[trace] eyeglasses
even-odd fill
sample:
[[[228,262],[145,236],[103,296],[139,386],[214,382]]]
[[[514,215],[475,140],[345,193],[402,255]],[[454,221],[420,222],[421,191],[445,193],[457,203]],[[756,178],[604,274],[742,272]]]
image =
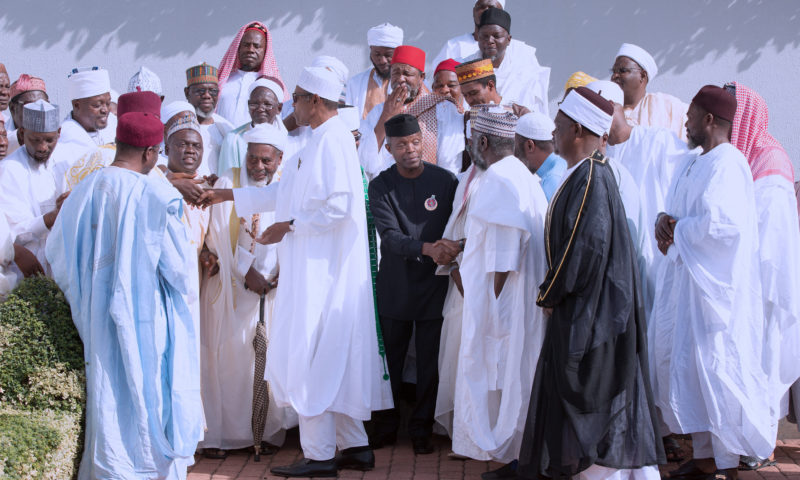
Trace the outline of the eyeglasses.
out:
[[[206,94],[207,93],[211,95],[213,97],[217,97],[219,93],[219,89],[217,88],[197,88],[195,89],[190,89],[190,91],[193,95],[202,96]]]
[[[304,93],[302,94],[292,93],[292,99],[293,103],[297,103],[298,98],[307,97],[309,97],[313,95],[312,93]]]
[[[616,68],[610,68],[609,71],[612,75],[616,74],[620,75],[624,75],[629,73],[635,70],[642,70],[641,68],[633,67],[628,68],[624,67],[620,67]]]
[[[271,110],[277,108],[277,106],[273,104],[265,102],[262,102],[248,101],[248,107],[252,109],[258,109],[259,107],[263,107],[267,110]]]

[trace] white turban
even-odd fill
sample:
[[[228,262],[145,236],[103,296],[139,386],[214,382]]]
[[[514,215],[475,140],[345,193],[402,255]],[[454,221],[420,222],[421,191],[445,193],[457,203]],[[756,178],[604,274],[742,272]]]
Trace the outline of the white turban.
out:
[[[255,89],[260,87],[264,87],[273,92],[278,100],[281,101],[283,97],[283,88],[276,82],[272,80],[265,78],[260,78],[253,82],[248,89],[248,99],[252,94]]]
[[[611,126],[613,117],[587,99],[576,90],[571,91],[560,105],[559,109],[569,117],[600,137],[609,131]]]
[[[271,124],[265,123],[257,125],[243,134],[242,138],[246,143],[263,144],[270,145],[283,152],[285,148],[287,140],[287,134]]]
[[[335,73],[323,67],[305,67],[296,85],[309,93],[315,94],[323,98],[333,102],[338,102],[343,88],[343,84]]]
[[[127,92],[136,92],[137,90],[144,91],[150,91],[157,94],[159,96],[163,96],[162,87],[160,79],[156,73],[144,66],[141,66],[138,72],[136,73],[129,79]]]
[[[548,116],[538,112],[530,112],[519,118],[516,126],[515,133],[528,139],[540,141],[549,141],[553,140],[553,133],[555,126],[553,122]]]
[[[177,114],[184,111],[188,111],[194,113],[196,113],[193,105],[185,101],[174,101],[170,103],[162,106],[161,111],[161,119],[164,124],[168,123],[171,118]]]
[[[353,131],[360,129],[360,117],[358,109],[355,107],[343,107],[338,109],[338,114],[340,118],[345,125],[348,130]]]
[[[656,76],[658,72],[658,67],[653,57],[649,53],[639,46],[633,44],[623,43],[618,52],[616,57],[624,56],[630,58],[640,65],[648,74],[649,81],[652,81]]]
[[[369,46],[395,48],[403,44],[404,33],[401,28],[384,22],[383,24],[373,27],[368,30],[367,38]]]
[[[624,94],[618,84],[607,80],[597,80],[587,84],[586,87],[602,96],[604,98],[616,104],[624,105]]]
[[[313,67],[324,67],[336,74],[343,85],[346,84],[349,74],[349,69],[337,58],[332,56],[322,55],[314,58],[310,66]]]
[[[78,68],[74,69],[68,78],[70,100],[88,98],[110,92],[111,88],[109,74],[107,70],[96,67],[92,67],[88,69]]]

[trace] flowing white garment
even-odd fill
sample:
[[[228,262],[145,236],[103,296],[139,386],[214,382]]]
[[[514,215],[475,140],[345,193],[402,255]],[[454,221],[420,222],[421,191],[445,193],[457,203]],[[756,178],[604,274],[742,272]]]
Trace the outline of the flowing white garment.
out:
[[[629,231],[636,251],[637,257],[640,257],[643,241],[642,234],[643,226],[640,199],[639,185],[635,181],[625,166],[615,159],[609,157],[608,165],[611,169],[617,183],[618,190],[623,203]]]
[[[230,76],[220,92],[216,112],[234,126],[238,126],[251,121],[248,105],[249,97],[249,86],[258,79],[259,72],[247,72],[236,69]]]
[[[255,356],[253,341],[259,317],[260,296],[244,288],[246,274],[252,266],[268,280],[276,279],[278,272],[276,245],[259,245],[250,234],[257,236],[274,223],[274,212],[260,213],[258,230],[252,230],[252,216],[246,217],[244,223],[240,222],[231,202],[212,206],[210,224],[206,245],[218,258],[219,274],[203,278],[201,289],[201,361],[203,402],[207,425],[207,432],[201,446],[205,448],[238,449],[254,445],[251,421]],[[273,445],[282,445],[286,429],[297,425],[297,415],[289,408],[278,408],[271,396],[263,439]],[[228,188],[248,185],[246,169],[233,169],[218,179],[216,188]],[[269,332],[276,293],[274,288],[265,297],[265,321]]]
[[[213,112],[214,123],[210,124],[201,124],[200,129],[203,142],[203,154],[202,165],[206,166],[210,173],[220,176],[225,172],[218,169],[220,150],[223,142],[227,133],[233,129],[233,125],[221,116]]]
[[[116,116],[109,114],[107,127],[101,130],[92,132],[86,131],[78,122],[73,119],[71,114],[62,122],[59,140],[59,145],[72,149],[73,161],[77,160],[81,156],[99,146],[115,143],[116,127]]]
[[[266,377],[272,388],[278,407],[292,407],[300,416],[313,417],[325,412],[338,412],[360,420],[370,419],[371,411],[392,408],[390,383],[382,378],[382,364],[378,351],[367,237],[363,182],[352,134],[336,115],[313,130],[296,162],[285,165],[280,182],[263,188],[234,189],[235,207],[240,216],[274,210],[276,221],[294,220],[295,230],[287,234],[277,247],[281,273],[270,334]]]
[[[450,171],[454,174],[460,173],[462,163],[461,154],[464,149],[464,131],[463,114],[459,113],[456,106],[447,100],[436,104],[437,142],[437,165]],[[360,163],[370,180],[374,178],[384,170],[395,164],[394,158],[386,149],[386,142],[378,146],[374,130],[382,114],[384,103],[375,107],[365,119],[361,121],[360,130],[362,137],[358,152]]]
[[[640,126],[632,128],[629,139],[625,142],[607,147],[608,156],[626,168],[631,175],[635,184],[639,186],[641,218],[639,233],[641,238],[639,253],[639,265],[645,312],[648,317],[652,307],[656,277],[661,261],[665,258],[658,250],[654,226],[659,213],[665,211],[665,202],[669,188],[678,169],[694,157],[684,142],[667,128]]]
[[[496,84],[498,93],[502,96],[504,104],[515,103],[549,116],[548,95],[550,68],[539,65],[535,53],[537,49],[524,43],[512,40],[508,46],[500,66],[494,69],[497,82]],[[461,61],[465,62],[483,58],[480,50],[467,57],[455,57]]]
[[[545,331],[545,319],[542,311],[535,303],[537,290],[545,275],[544,222],[548,203],[538,181],[516,157],[509,156],[490,166],[483,175],[479,191],[471,196],[466,228],[466,245],[460,270],[464,289],[462,333],[457,370],[453,434],[453,452],[480,460],[494,460],[507,463],[518,457],[534,375]],[[510,272],[499,298],[494,295],[494,272]]]
[[[453,430],[453,418],[458,360],[462,330],[463,297],[452,278],[450,277],[447,294],[443,307],[443,325],[440,340],[440,346],[438,363],[439,380],[434,418],[451,438]],[[483,171],[471,164],[466,171],[458,175],[459,183],[455,193],[452,212],[444,231],[442,237],[455,241],[466,238],[465,226],[468,213],[469,200],[479,187]],[[435,274],[450,276],[452,266],[438,266]],[[463,252],[453,261],[460,266],[463,259]]]
[[[44,251],[44,247],[49,231],[44,222],[44,215],[56,208],[56,199],[64,191],[63,174],[67,167],[65,155],[68,151],[59,144],[45,164],[40,164],[28,155],[26,148],[20,148],[0,162],[0,210],[6,217],[14,242],[30,250],[37,258],[48,276],[50,272]]]
[[[13,240],[10,228],[7,222],[5,215],[0,214],[0,302],[4,300],[8,294],[15,287],[18,280],[18,276],[11,267],[14,261],[15,255]]]
[[[685,126],[687,118],[688,105],[672,95],[659,92],[646,94],[634,108],[624,108],[624,114],[627,121],[631,126],[648,126],[666,128],[683,140],[687,141]]]
[[[709,432],[717,437],[727,453],[765,458],[773,451],[777,430],[771,419],[768,378],[762,366],[764,327],[758,249],[758,224],[751,171],[743,155],[731,144],[725,143],[696,158],[678,173],[666,199],[666,212],[677,219],[674,230],[674,241],[659,271],[651,323],[654,331],[649,340],[654,398],[671,433]]]
[[[788,390],[800,377],[800,298],[800,230],[796,228],[798,216],[793,186],[789,181],[780,175],[769,175],[754,181],[756,207],[758,214],[759,242],[762,294],[764,305],[765,327],[764,367],[769,375],[772,392],[770,396],[774,403],[772,407],[774,416],[772,421],[776,423],[788,413]]]

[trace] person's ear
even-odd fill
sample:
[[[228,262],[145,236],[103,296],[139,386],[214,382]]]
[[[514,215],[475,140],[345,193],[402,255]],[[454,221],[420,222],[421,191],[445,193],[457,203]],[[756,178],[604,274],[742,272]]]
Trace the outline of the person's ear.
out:
[[[189,87],[185,87],[184,90],[185,97],[188,102],[189,99]],[[163,99],[162,97],[162,101],[163,103]]]

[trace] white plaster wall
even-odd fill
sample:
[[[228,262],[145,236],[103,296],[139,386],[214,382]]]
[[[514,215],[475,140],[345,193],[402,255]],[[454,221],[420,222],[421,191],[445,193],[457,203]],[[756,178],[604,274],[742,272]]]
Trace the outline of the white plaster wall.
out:
[[[405,28],[406,42],[423,48],[431,61],[446,39],[471,30],[471,0],[353,0],[233,1],[111,0],[104,2],[85,0],[22,1],[13,3],[5,2],[0,12],[0,61],[5,63],[13,80],[22,72],[44,77],[53,102],[67,106],[66,74],[75,66],[100,65],[110,70],[113,86],[122,93],[130,76],[143,64],[160,74],[168,101],[182,98],[186,67],[205,61],[217,65],[239,27],[247,21],[263,19],[271,29],[278,64],[290,90],[303,67],[319,54],[337,55],[355,73],[368,66],[366,29],[385,20]],[[637,43],[652,52],[662,71],[652,83],[651,90],[669,92],[688,102],[696,91],[705,84],[737,80],[760,91],[770,107],[772,132],[784,145],[798,168],[800,164],[800,143],[796,81],[800,76],[800,1],[796,0],[544,0],[508,0],[507,9],[512,15],[511,35],[536,47],[540,63],[552,67],[550,90],[552,112],[567,76],[578,69],[605,79],[621,42]]]

